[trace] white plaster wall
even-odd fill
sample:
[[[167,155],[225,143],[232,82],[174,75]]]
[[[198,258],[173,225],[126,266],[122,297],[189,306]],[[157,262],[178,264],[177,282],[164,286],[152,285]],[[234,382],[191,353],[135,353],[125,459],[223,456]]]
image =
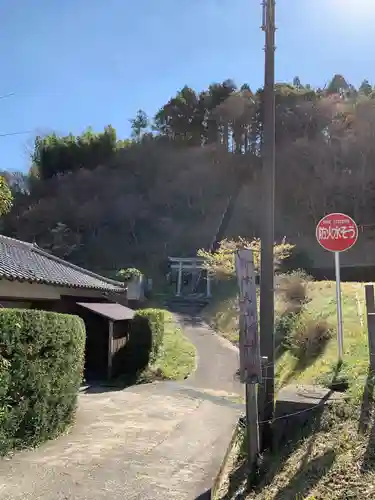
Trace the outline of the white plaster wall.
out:
[[[13,281],[4,279],[0,279],[0,298],[34,299],[53,300],[59,300],[62,294],[75,297],[91,297],[101,299],[103,299],[104,292],[97,290],[78,289],[66,287],[61,287],[49,285],[25,282]]]
[[[60,294],[57,288],[49,285],[39,284],[24,282],[12,281],[4,279],[0,279],[0,297],[8,298],[37,299],[57,300],[60,298]]]

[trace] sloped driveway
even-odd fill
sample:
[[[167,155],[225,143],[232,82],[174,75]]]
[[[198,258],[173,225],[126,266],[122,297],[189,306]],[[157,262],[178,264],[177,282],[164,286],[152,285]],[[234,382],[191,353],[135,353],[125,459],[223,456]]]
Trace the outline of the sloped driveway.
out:
[[[189,318],[181,318],[187,335],[197,347],[199,359],[197,370],[184,384],[162,383],[138,386],[119,391],[106,391],[99,388],[80,395],[77,422],[70,433],[44,445],[36,450],[19,453],[9,460],[0,460],[0,499],[5,500],[119,499],[140,500],[193,500],[204,494],[211,486],[229,442],[235,424],[242,407],[233,394],[242,394],[242,388],[234,376],[238,365],[238,353],[204,325],[191,322]]]

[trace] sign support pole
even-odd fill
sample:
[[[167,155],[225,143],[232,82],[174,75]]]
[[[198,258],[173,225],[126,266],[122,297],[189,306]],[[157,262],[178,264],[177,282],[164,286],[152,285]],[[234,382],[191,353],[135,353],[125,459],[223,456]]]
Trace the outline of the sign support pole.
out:
[[[341,288],[340,265],[340,252],[346,251],[353,247],[357,241],[358,237],[358,227],[354,220],[349,216],[345,214],[336,212],[325,215],[318,223],[316,227],[316,238],[318,242],[324,249],[334,253],[336,289],[337,328],[338,354],[338,365],[342,364],[344,354],[343,341],[343,328],[342,309]]]
[[[337,324],[338,346],[338,360],[341,365],[343,358],[343,328],[342,311],[341,288],[340,265],[340,252],[334,252],[335,267],[336,289],[337,316]]]
[[[246,409],[247,431],[247,449],[249,466],[250,472],[260,451],[260,442],[259,431],[258,416],[259,412],[258,407],[258,387],[256,383],[245,384],[246,390]]]

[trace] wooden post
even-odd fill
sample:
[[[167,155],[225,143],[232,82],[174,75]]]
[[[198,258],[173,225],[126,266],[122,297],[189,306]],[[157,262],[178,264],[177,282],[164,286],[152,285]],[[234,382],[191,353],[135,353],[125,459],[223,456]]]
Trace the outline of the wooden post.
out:
[[[182,267],[183,265],[181,260],[179,263],[178,273],[177,284],[177,291],[176,295],[179,296],[181,295],[182,279]]]
[[[247,433],[247,450],[248,456],[249,478],[251,477],[260,451],[260,438],[258,420],[258,396],[257,385],[253,383],[249,384],[245,384],[246,396],[246,411]]]
[[[207,298],[211,298],[211,276],[209,271],[206,271],[206,281],[207,279],[206,286],[206,294]]]
[[[375,372],[375,307],[374,292],[374,288],[373,284],[366,284],[365,288],[366,306],[367,316],[368,342],[369,352],[369,359],[370,369]]]
[[[260,451],[259,434],[258,412],[257,389],[262,377],[257,312],[256,288],[254,270],[253,252],[249,249],[242,249],[237,251],[236,256],[236,271],[239,289],[239,307],[240,311],[239,326],[240,368],[240,378],[241,382],[246,384],[246,405],[247,431],[248,461],[250,472],[252,472]]]
[[[260,423],[259,425],[260,443],[260,452],[263,452],[266,447],[264,441],[263,443],[264,438],[264,434],[263,430],[267,424],[264,423],[265,392],[260,385],[258,393],[258,419]],[[268,375],[268,358],[264,356],[261,357],[262,379],[262,385],[264,386],[265,381],[267,381]]]
[[[107,372],[107,378],[110,379],[112,375],[112,367],[113,347],[113,332],[114,328],[113,321],[110,320],[109,323],[108,347],[108,351]]]

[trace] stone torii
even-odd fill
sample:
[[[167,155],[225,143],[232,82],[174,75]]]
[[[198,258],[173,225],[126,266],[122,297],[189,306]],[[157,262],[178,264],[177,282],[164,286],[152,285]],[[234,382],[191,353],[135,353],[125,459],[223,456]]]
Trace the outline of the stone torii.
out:
[[[189,258],[179,257],[168,257],[170,268],[177,271],[177,281],[176,296],[179,297],[181,296],[182,288],[182,283],[183,275],[184,271],[192,272],[196,271],[200,271],[200,273],[204,273],[206,280],[206,296],[207,298],[211,297],[211,277],[204,265],[205,259],[201,257],[193,257]]]

